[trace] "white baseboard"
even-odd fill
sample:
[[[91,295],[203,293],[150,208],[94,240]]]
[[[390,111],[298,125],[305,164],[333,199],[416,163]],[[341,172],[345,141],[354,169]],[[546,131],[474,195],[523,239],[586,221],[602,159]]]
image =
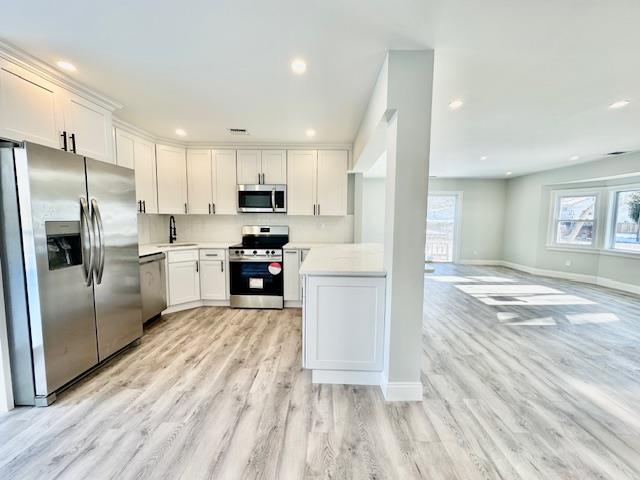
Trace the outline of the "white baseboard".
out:
[[[513,269],[536,275],[562,279],[601,286],[626,292],[640,295],[640,286],[621,282],[603,277],[576,273],[542,269],[518,264],[506,261],[501,261],[502,266]]]
[[[199,300],[197,301],[191,302],[175,305],[170,306],[161,313],[163,315],[174,313],[190,309],[206,306],[211,306],[226,307],[230,306],[230,300]],[[284,308],[301,308],[301,302],[284,302]]]
[[[335,384],[358,385],[380,385],[381,372],[373,371],[353,371],[331,370],[312,370],[312,383]]]
[[[503,261],[499,260],[477,259],[461,259],[454,263],[465,265],[469,265],[490,266],[503,266]]]
[[[397,402],[401,401],[408,402],[417,401],[422,401],[423,397],[423,386],[421,382],[387,382],[383,380],[380,386],[384,397],[387,402]]]

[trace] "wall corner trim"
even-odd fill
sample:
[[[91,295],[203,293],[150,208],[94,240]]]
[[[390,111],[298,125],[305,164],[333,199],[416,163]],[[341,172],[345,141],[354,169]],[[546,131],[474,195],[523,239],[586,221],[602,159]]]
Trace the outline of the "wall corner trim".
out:
[[[421,402],[423,399],[423,386],[420,381],[414,382],[388,382],[383,376],[380,387],[386,402]]]

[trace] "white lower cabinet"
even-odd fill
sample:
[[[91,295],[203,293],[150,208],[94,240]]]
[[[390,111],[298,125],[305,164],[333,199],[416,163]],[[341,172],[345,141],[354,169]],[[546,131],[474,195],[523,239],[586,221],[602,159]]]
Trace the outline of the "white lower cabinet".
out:
[[[227,274],[226,270],[226,258],[224,250],[200,250],[200,291],[202,300],[225,300],[227,297],[226,278]]]
[[[283,279],[284,285],[284,301],[301,301],[300,292],[299,262],[300,252],[299,250],[283,250],[283,265],[284,275]]]
[[[168,304],[171,306],[200,300],[200,278],[198,252],[197,250],[183,251],[169,252],[168,257],[168,276],[169,298]]]
[[[305,367],[310,369],[325,370],[373,371],[381,371],[383,367],[385,288],[385,277],[306,276],[304,280],[304,319],[303,334]]]

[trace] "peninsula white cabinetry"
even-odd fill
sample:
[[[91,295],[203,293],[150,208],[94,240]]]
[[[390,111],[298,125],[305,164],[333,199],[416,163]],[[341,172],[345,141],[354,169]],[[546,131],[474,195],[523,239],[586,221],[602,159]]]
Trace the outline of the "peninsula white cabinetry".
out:
[[[4,59],[0,59],[0,136],[14,140],[24,140],[56,148],[62,148],[106,162],[114,162],[112,134],[112,114],[110,110],[45,79],[35,73]]]
[[[236,150],[221,150],[189,149],[187,153],[188,205],[188,214],[220,214],[233,215],[237,214],[236,201]]]
[[[380,385],[384,358],[384,344],[386,277],[383,267],[382,246],[369,244],[351,244],[313,247],[300,269],[303,280],[303,366],[312,370],[312,382],[317,383],[362,384]]]
[[[166,145],[156,145],[156,158],[157,180],[158,202],[158,213],[163,214],[184,214],[188,213],[186,154],[185,149]]]
[[[308,248],[302,249],[284,248],[283,253],[284,257],[283,261],[284,279],[283,277],[284,287],[284,302],[291,302],[288,306],[298,306],[294,302],[301,302],[302,298],[302,282],[299,272],[300,266],[309,252]]]
[[[287,169],[286,154],[284,150],[237,150],[237,184],[287,184]]]
[[[341,150],[290,150],[288,154],[287,168],[288,188],[288,213],[292,215],[314,215],[343,216],[347,214],[347,188],[348,152]]]

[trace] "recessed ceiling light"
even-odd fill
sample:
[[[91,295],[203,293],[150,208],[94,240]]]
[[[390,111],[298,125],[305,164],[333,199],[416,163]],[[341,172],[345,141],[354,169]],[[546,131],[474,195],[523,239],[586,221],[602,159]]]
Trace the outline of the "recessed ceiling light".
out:
[[[464,105],[464,102],[461,100],[457,99],[452,101],[449,103],[449,108],[453,110],[456,110],[460,108]]]
[[[184,130],[180,128],[179,128],[175,130],[175,133],[180,136],[186,136],[187,134],[188,133]]]
[[[575,156],[571,156],[570,159],[570,160],[575,161],[580,159],[581,158],[577,155],[573,155]]]
[[[295,58],[297,59],[292,60],[291,65],[292,72],[298,75],[304,74],[306,72],[307,66],[306,61],[300,58]]]
[[[608,107],[611,109],[618,109],[622,108],[626,106],[631,102],[627,100],[621,100],[613,103]]]
[[[75,66],[71,63],[67,61],[61,60],[57,62],[57,66],[65,71],[74,72],[77,70]]]
[[[506,173],[507,176],[511,176],[513,172],[509,171],[507,172]]]
[[[488,157],[487,156],[484,156],[480,157],[480,160],[485,161],[483,160],[487,160]]]
[[[316,131],[313,129],[310,128],[305,131],[307,137],[314,137],[316,135]]]

